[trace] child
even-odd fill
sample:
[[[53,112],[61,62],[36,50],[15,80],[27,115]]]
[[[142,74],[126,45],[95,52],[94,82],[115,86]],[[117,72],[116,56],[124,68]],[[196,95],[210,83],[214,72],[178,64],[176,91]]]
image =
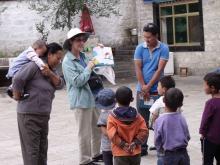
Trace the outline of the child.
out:
[[[43,70],[46,66],[42,60],[38,57],[42,57],[45,54],[47,50],[46,43],[42,40],[38,40],[34,42],[32,46],[31,46],[20,54],[19,55],[13,62],[12,67],[11,65],[6,76],[8,79],[13,78],[17,71],[19,71],[22,66],[27,63],[31,61],[35,62],[40,69]],[[13,97],[12,90],[12,85],[8,88],[7,92],[10,97]],[[23,96],[24,98],[24,95]]]
[[[149,110],[151,114],[150,115],[150,120],[149,127],[152,128],[153,128],[153,125],[155,121],[159,116],[161,114],[165,112],[165,105],[163,101],[164,95],[168,89],[176,87],[175,86],[175,80],[170,76],[165,76],[161,78],[158,83],[158,88],[157,86],[158,93],[160,96],[160,98],[156,100],[154,104],[151,106],[150,110]]]
[[[220,74],[216,73],[212,72],[214,73],[208,73],[204,78],[204,89],[206,94],[209,94],[213,97],[207,101],[204,110],[202,117],[199,133],[201,134],[202,148],[204,165],[208,165],[213,164],[214,158],[214,156],[216,160],[216,164],[220,165]]]
[[[159,116],[161,114],[165,112],[165,105],[163,101],[164,95],[168,89],[176,87],[175,86],[175,80],[170,76],[164,76],[159,80],[157,89],[158,93],[160,96],[160,98],[156,100],[149,110],[150,112],[149,128],[153,130],[153,126],[155,121]],[[156,150],[156,147],[152,146],[148,149],[151,150]],[[158,162],[161,161],[163,160],[158,160]],[[157,164],[161,164],[163,163],[159,163]],[[179,112],[179,109],[178,110]]]
[[[107,131],[108,136],[111,141],[112,151],[114,158],[114,165],[140,165],[141,159],[141,144],[144,142],[148,135],[148,130],[146,126],[146,124],[143,118],[138,114],[136,109],[128,105],[133,101],[132,90],[127,87],[123,86],[123,87],[118,88],[116,92],[116,100],[118,104],[118,107],[110,114],[108,118]]]
[[[116,103],[115,98],[115,92],[110,89],[102,89],[98,94],[96,98],[96,107],[101,110],[101,113],[99,117],[97,125],[101,128],[102,133],[101,142],[101,149],[103,157],[104,164],[107,165],[113,165],[113,158],[111,148],[111,143],[107,135],[106,126],[107,128],[107,119],[109,115],[112,111],[115,106]]]
[[[184,97],[182,92],[179,89],[175,88],[170,88],[165,94],[164,98],[165,108],[165,113],[161,114],[157,119],[155,122],[154,133],[155,133],[154,138],[154,142],[157,150],[160,155],[159,159],[162,159],[163,164],[172,165],[178,165],[180,164],[185,165],[189,165],[190,163],[189,157],[186,149],[189,141],[190,137],[187,124],[185,119],[180,112],[177,112],[177,109],[182,106]]]

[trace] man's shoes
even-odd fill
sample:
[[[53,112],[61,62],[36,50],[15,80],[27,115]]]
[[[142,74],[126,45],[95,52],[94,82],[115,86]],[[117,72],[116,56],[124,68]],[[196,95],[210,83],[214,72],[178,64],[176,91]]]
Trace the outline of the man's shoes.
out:
[[[28,94],[23,94],[20,99],[20,100],[24,100],[28,98],[30,95]]]
[[[103,162],[103,155],[101,154],[100,154],[96,155],[96,156],[92,158],[93,162]]]
[[[148,155],[148,151],[146,150],[142,150],[141,152],[141,156],[147,156]]]

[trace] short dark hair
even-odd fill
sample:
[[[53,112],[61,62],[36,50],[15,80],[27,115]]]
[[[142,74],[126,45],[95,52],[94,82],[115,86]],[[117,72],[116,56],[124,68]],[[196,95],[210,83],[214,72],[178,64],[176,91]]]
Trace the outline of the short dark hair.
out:
[[[145,32],[149,32],[153,34],[154,35],[160,34],[159,33],[159,29],[157,25],[153,23],[148,23],[148,24],[144,26],[143,31]]]
[[[220,73],[214,72],[213,72],[206,74],[204,77],[204,81],[206,81],[206,82],[209,87],[213,86],[218,94],[219,90],[220,90]]]
[[[47,45],[47,54],[50,53],[54,54],[55,53],[61,50],[63,50],[62,46],[57,43],[54,42]]]
[[[172,76],[166,76],[162,77],[159,81],[160,82],[162,87],[165,87],[168,91],[168,89],[176,87],[175,86],[175,81]]]
[[[164,102],[166,106],[167,107],[172,111],[174,112],[180,107],[184,104],[183,103],[184,96],[181,90],[177,88],[170,88],[165,94],[164,98]]]
[[[116,92],[116,99],[119,104],[123,106],[128,106],[131,104],[129,103],[133,101],[133,97],[132,90],[129,88],[125,86],[121,86],[123,87],[119,87]]]
[[[45,46],[46,46],[46,42],[44,40],[40,39],[38,40],[36,40],[32,45],[32,46],[35,50],[37,48],[41,48]]]

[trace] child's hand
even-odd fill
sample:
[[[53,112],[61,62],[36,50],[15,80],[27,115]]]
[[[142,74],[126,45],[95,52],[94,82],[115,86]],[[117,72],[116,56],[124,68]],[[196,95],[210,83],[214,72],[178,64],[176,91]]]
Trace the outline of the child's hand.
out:
[[[130,153],[130,151],[129,147],[130,147],[128,143],[125,143],[122,149],[127,152]]]
[[[17,101],[19,101],[21,97],[21,93],[16,91],[13,91],[13,99]]]
[[[44,71],[44,69],[49,69],[48,63],[47,65],[46,63],[43,67],[42,65]]]
[[[137,146],[135,142],[132,142],[129,147],[129,152],[131,153],[135,152],[134,151]]]
[[[45,65],[43,70],[41,70],[41,73],[45,76],[49,77],[51,74],[51,70],[50,70],[48,65]]]

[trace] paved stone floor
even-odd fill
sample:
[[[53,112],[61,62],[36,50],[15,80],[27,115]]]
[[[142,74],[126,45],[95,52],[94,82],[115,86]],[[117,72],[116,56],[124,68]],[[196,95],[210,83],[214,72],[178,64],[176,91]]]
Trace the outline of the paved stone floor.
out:
[[[78,163],[77,136],[75,132],[75,126],[73,114],[69,109],[69,106],[67,100],[66,91],[65,89],[56,92],[56,96],[53,102],[53,108],[50,121],[49,141],[48,160],[48,165],[77,165]],[[182,78],[175,76],[177,87],[183,90],[185,98],[184,100],[183,113],[187,120],[189,127],[191,138],[188,149],[192,165],[201,165],[201,157],[199,136],[198,132],[201,116],[205,102],[209,97],[204,94],[202,84],[202,77],[190,77]],[[17,124],[16,117],[16,102],[9,98],[4,94],[4,90],[5,89],[1,88],[0,93],[0,165],[22,165],[22,159],[18,134]],[[155,151],[150,151],[148,156],[142,157],[142,165],[146,165],[147,164],[152,165],[156,165],[156,155]],[[113,86],[107,84],[107,86],[115,89],[118,86],[125,85],[130,86],[135,92],[135,84],[134,80],[120,80],[117,86]],[[153,145],[153,140],[152,131],[150,131],[149,145]]]

